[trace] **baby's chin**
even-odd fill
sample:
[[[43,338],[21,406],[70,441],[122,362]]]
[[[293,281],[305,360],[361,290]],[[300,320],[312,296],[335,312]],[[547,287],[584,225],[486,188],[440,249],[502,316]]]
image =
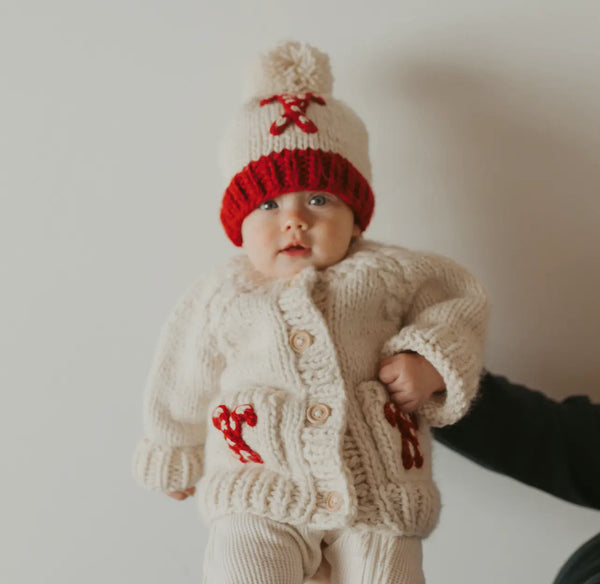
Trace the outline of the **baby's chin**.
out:
[[[289,263],[280,262],[281,264],[275,263],[267,273],[263,272],[263,275],[275,279],[284,279],[293,277],[309,266],[314,266],[313,262],[306,260],[302,261],[297,261]]]

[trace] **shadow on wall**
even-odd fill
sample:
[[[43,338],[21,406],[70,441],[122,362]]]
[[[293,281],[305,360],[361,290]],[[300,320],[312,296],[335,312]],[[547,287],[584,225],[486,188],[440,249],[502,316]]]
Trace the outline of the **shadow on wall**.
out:
[[[585,88],[557,83],[556,78],[542,78],[458,67],[454,64],[402,60],[402,64],[389,62],[368,75],[377,75],[376,84],[394,100],[385,106],[391,118],[410,116],[410,136],[417,132],[425,138],[413,156],[423,157],[417,164],[438,174],[446,203],[431,205],[430,212],[443,214],[436,220],[450,230],[460,228],[469,245],[477,247],[472,257],[484,269],[477,272],[493,293],[492,337],[488,347],[489,367],[541,388],[557,397],[583,392],[600,401],[600,305],[597,292],[600,288],[600,98]],[[472,226],[472,231],[465,235],[464,225]],[[425,184],[432,178],[420,175]]]

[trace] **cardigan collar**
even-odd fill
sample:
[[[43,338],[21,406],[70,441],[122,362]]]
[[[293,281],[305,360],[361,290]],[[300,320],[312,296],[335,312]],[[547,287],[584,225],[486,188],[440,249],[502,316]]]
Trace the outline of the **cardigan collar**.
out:
[[[293,282],[294,284],[311,288],[320,279],[331,281],[343,278],[354,273],[359,266],[368,263],[380,246],[374,242],[361,237],[352,242],[344,259],[337,263],[322,270],[318,270],[313,266],[308,266],[293,276],[286,278],[269,278],[254,268],[245,254],[235,256],[225,264],[225,274],[234,286],[241,292],[262,291],[266,292],[279,290]]]

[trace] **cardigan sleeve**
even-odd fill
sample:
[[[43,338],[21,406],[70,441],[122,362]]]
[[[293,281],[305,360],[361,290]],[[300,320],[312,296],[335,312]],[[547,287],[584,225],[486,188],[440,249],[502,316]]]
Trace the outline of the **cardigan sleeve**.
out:
[[[481,381],[480,391],[471,409],[463,419],[451,427],[433,430],[435,438],[443,444],[486,468],[506,475],[568,501],[600,510],[600,404],[593,403],[584,395],[572,396],[558,403],[541,393],[510,381],[504,377],[485,373]]]
[[[421,254],[403,262],[404,285],[410,289],[408,306],[399,333],[388,340],[383,349],[383,357],[407,351],[413,351],[422,355],[434,366],[444,379],[446,390],[442,395],[436,394],[420,408],[419,412],[432,426],[442,426],[454,423],[465,414],[478,387],[482,366],[484,340],[489,312],[487,295],[483,287],[464,269],[449,259],[430,254]]]
[[[203,473],[203,448],[206,430],[206,407],[217,387],[223,361],[216,351],[210,328],[207,289],[199,282],[179,302],[163,329],[147,383],[144,404],[144,435],[135,452],[133,464],[134,476],[144,488],[166,492],[185,489],[194,485]]]

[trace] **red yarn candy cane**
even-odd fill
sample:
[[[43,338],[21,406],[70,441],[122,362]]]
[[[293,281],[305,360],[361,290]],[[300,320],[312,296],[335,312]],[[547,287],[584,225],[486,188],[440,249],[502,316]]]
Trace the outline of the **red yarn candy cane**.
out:
[[[283,113],[273,123],[270,128],[271,135],[281,135],[289,125],[293,123],[306,133],[316,133],[318,129],[314,122],[306,116],[306,110],[310,102],[315,102],[321,105],[325,105],[325,101],[322,97],[309,93],[305,93],[303,97],[284,93],[267,98],[260,101],[260,107],[277,100],[283,107]]]
[[[419,441],[416,433],[418,429],[418,419],[415,413],[407,414],[402,412],[391,402],[387,402],[384,407],[384,411],[387,421],[393,426],[397,425],[401,434],[402,442],[402,459],[404,468],[408,470],[415,466],[417,469],[422,467],[424,459],[419,447]]]
[[[219,405],[213,410],[212,417],[212,421],[214,426],[223,433],[225,440],[229,447],[238,457],[242,463],[252,462],[259,463],[263,463],[261,456],[249,447],[242,437],[242,422],[252,427],[256,425],[257,421],[257,416],[251,404],[245,404],[236,407],[231,413],[225,405]]]

